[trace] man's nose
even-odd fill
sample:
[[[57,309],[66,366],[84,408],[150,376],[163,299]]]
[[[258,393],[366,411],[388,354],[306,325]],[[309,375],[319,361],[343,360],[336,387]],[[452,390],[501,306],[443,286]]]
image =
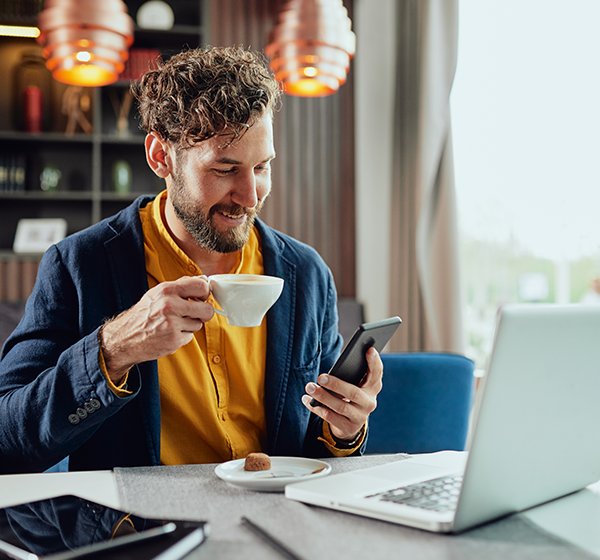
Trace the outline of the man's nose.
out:
[[[254,208],[258,202],[258,191],[259,185],[258,180],[253,172],[251,172],[240,177],[236,185],[236,189],[234,194],[233,201],[234,202],[239,205],[248,208]]]

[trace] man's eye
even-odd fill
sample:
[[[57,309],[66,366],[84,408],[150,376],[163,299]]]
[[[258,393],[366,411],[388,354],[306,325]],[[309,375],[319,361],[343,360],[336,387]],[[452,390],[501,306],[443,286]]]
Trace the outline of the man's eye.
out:
[[[216,172],[221,175],[228,175],[233,173],[234,171],[235,173],[235,168],[231,168],[229,169],[215,169]]]

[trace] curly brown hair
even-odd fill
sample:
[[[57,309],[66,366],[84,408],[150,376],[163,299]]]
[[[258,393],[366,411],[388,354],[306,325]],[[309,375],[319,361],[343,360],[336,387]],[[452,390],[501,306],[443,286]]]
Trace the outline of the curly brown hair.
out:
[[[183,147],[190,147],[196,143],[223,134],[232,136],[227,145],[240,137],[259,118],[267,111],[273,111],[281,96],[281,91],[263,55],[238,46],[225,47],[206,47],[185,51],[174,56],[164,63],[159,63],[158,68],[147,72],[139,82],[132,85],[132,93],[138,101],[141,119],[140,126],[146,133],[155,132],[163,139]]]

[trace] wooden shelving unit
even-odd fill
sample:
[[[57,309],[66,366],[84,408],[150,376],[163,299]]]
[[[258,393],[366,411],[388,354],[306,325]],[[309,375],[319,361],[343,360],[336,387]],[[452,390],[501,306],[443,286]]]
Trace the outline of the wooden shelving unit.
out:
[[[80,93],[89,100],[84,116],[93,126],[92,133],[85,133],[79,125],[73,134],[66,134],[68,118],[62,111],[67,86],[49,78],[45,92],[43,132],[29,133],[23,130],[22,110],[17,89],[19,67],[25,53],[41,56],[41,48],[34,39],[0,37],[0,76],[3,86],[0,90],[0,166],[7,168],[18,161],[24,170],[24,180],[17,190],[0,189],[0,260],[19,260],[18,256],[11,253],[18,220],[22,218],[63,218],[67,220],[69,235],[116,213],[142,193],[156,193],[164,188],[164,182],[155,176],[147,166],[143,146],[144,137],[138,126],[137,112],[134,103],[129,113],[127,132],[117,131],[117,111],[131,84],[125,80],[100,88],[82,88]],[[133,49],[158,49],[165,59],[185,48],[192,48],[208,43],[207,3],[202,0],[167,0],[175,15],[175,25],[169,30],[140,29],[136,24]],[[112,179],[114,163],[124,159],[132,169],[132,184],[130,192],[124,195],[114,192]],[[60,183],[55,191],[43,191],[40,185],[40,173],[49,164],[61,171]],[[17,19],[9,14],[0,14],[0,23],[35,25],[35,17],[20,15]],[[134,19],[144,0],[125,0],[130,14]]]

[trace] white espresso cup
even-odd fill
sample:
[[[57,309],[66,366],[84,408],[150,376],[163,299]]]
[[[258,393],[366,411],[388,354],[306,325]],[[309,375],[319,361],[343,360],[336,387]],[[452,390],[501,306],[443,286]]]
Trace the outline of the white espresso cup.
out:
[[[211,294],[223,311],[215,308],[215,312],[226,317],[228,324],[233,326],[248,327],[260,326],[266,313],[277,300],[282,292],[284,281],[280,278],[270,276],[246,274],[219,274],[208,277]]]

